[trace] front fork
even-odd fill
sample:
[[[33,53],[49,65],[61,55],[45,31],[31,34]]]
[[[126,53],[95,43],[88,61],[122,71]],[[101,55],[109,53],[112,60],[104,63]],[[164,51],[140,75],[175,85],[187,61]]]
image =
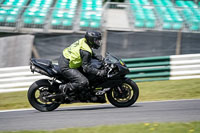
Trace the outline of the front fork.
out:
[[[120,93],[123,93],[120,87],[118,86],[117,88]]]

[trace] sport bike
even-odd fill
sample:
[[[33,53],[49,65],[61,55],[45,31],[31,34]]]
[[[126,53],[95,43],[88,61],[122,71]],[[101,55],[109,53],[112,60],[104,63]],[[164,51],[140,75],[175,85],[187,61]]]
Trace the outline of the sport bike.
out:
[[[48,111],[52,111],[59,107],[62,104],[67,104],[79,102],[96,103],[105,103],[105,97],[107,96],[108,101],[113,105],[117,107],[126,107],[130,106],[135,103],[138,98],[139,94],[139,89],[135,82],[130,79],[125,77],[129,72],[129,70],[125,64],[122,60],[108,53],[107,54],[103,61],[99,61],[94,59],[91,60],[91,65],[98,69],[102,69],[107,70],[107,76],[101,77],[85,73],[80,69],[81,72],[88,78],[89,82],[89,87],[81,89],[76,89],[72,92],[64,94],[59,90],[59,85],[69,83],[68,79],[65,79],[60,70],[58,65],[54,64],[50,60],[38,59],[32,58],[30,62],[30,68],[33,73],[36,72],[47,76],[47,78],[36,81],[31,85],[28,91],[28,99],[31,105],[36,109],[43,112]]]

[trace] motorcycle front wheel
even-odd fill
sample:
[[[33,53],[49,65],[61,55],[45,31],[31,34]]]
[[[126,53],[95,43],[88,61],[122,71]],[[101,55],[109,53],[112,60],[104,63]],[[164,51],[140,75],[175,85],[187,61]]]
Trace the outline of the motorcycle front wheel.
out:
[[[115,106],[118,107],[128,107],[135,103],[137,101],[139,94],[139,89],[135,82],[130,79],[127,78],[122,82],[123,83],[115,87],[110,89],[107,93],[107,97],[110,103]]]
[[[42,79],[44,80],[39,80],[33,83],[30,87],[27,94],[29,102],[32,106],[33,107],[38,110],[42,112],[52,111],[59,107],[60,105],[60,104],[53,101],[54,100],[48,101],[50,100],[45,99],[45,97],[52,94],[52,92],[50,92],[51,87],[52,87],[50,83],[47,79]]]

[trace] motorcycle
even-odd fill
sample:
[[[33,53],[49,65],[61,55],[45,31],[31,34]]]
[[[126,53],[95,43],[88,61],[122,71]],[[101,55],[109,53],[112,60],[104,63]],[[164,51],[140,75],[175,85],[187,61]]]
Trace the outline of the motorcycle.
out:
[[[111,54],[107,53],[107,54],[103,61],[101,62],[92,58],[91,65],[98,69],[107,69],[107,76],[103,77],[100,77],[82,72],[88,79],[90,84],[87,88],[81,89],[77,89],[71,93],[67,93],[65,96],[59,89],[60,84],[65,84],[69,81],[62,75],[58,65],[52,63],[51,61],[43,59],[38,59],[32,58],[30,62],[30,68],[33,73],[36,72],[49,77],[49,78],[36,81],[31,85],[27,93],[29,102],[34,108],[42,112],[52,111],[59,107],[62,104],[67,104],[79,102],[96,103],[105,103],[105,96],[107,96],[108,101],[113,105],[117,107],[126,107],[130,106],[134,104],[138,98],[139,94],[139,89],[135,82],[130,79],[124,76],[129,73],[129,70],[124,62]]]

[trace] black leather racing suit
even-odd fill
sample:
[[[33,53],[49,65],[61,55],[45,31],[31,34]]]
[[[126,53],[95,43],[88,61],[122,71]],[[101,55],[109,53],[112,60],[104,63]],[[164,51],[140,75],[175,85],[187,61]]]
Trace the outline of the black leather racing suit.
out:
[[[73,69],[69,68],[69,60],[67,59],[62,55],[61,55],[58,62],[60,69],[64,77],[70,81],[70,83],[69,84],[71,89],[81,89],[89,85],[89,82],[87,78],[77,69]],[[97,74],[99,70],[91,66],[90,63],[91,59],[94,58],[100,60],[103,58],[101,56],[97,56],[93,51],[92,54],[87,51],[83,50],[80,50],[80,54],[82,61],[82,67],[84,72],[92,74],[97,75]]]

